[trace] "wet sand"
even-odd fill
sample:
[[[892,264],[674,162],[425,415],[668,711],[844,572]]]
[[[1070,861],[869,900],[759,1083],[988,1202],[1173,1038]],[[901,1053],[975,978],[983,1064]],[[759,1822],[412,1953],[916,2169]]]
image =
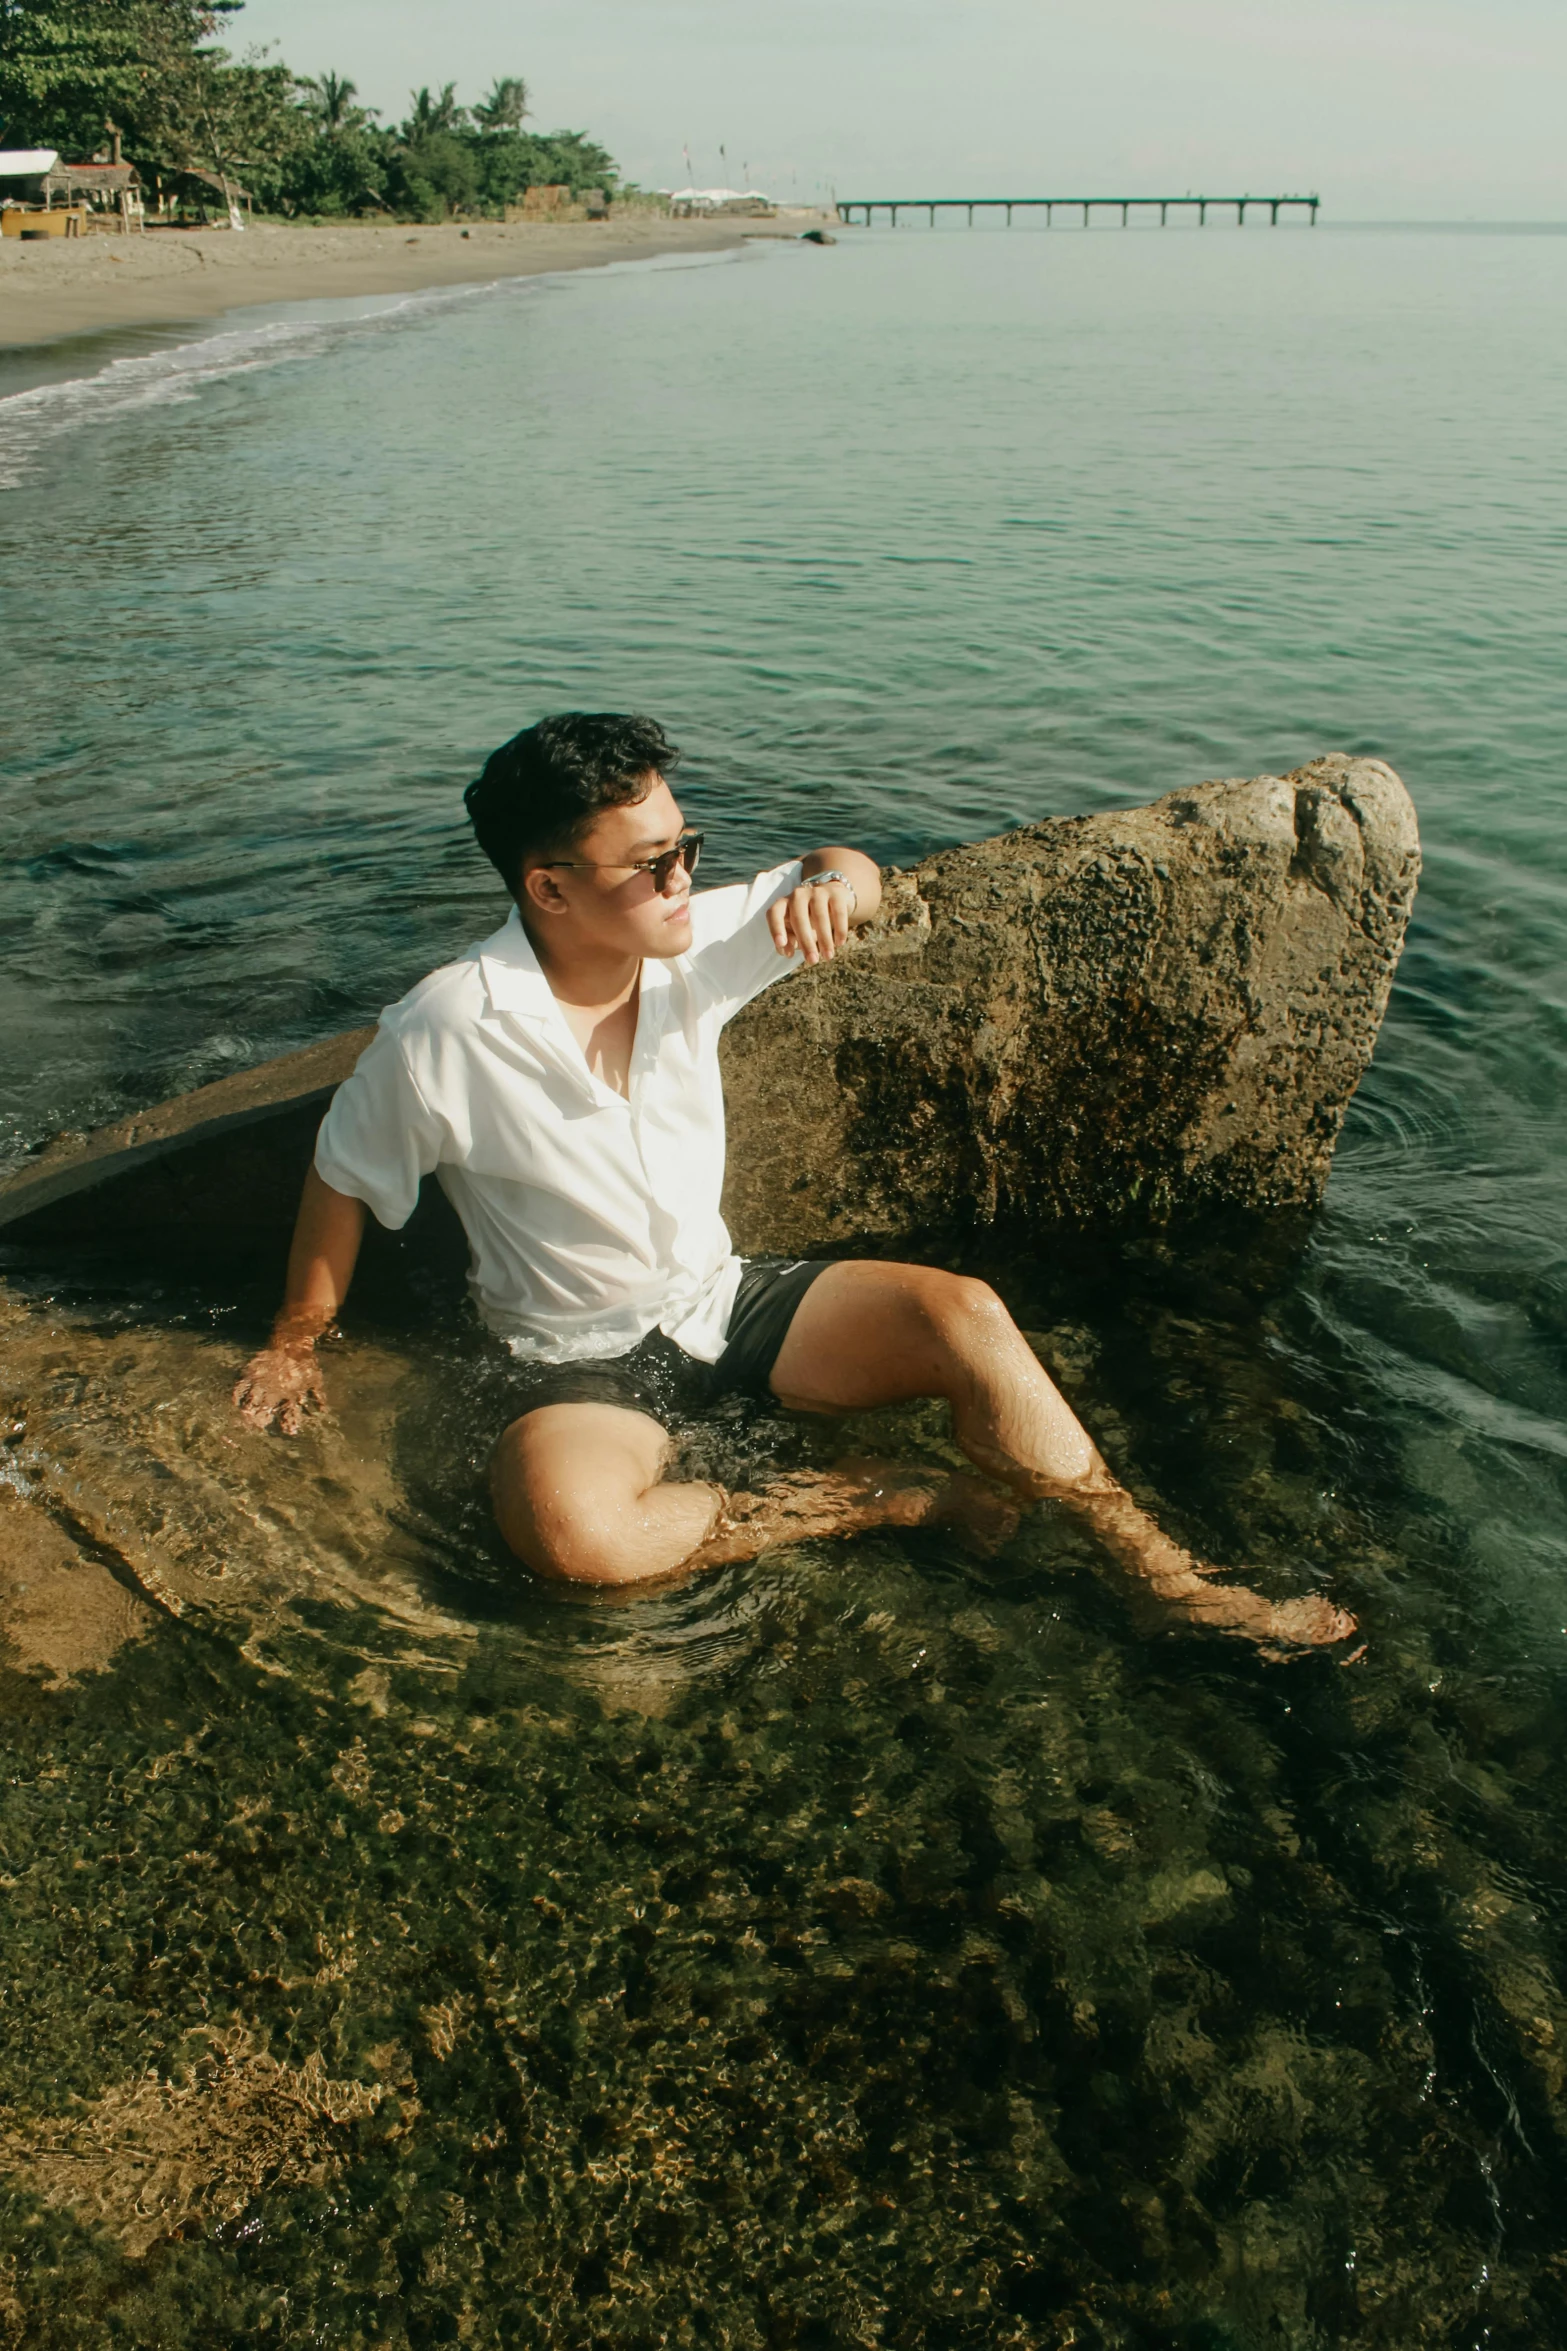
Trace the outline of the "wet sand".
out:
[[[386,293],[572,269],[674,253],[729,250],[754,237],[791,238],[828,216],[805,209],[782,211],[773,220],[674,221],[652,213],[599,223],[344,224],[308,228],[256,222],[244,231],[155,229],[138,236],[91,236],[80,240],[0,241],[0,347],[16,348],[110,328],[174,323],[259,304]]]

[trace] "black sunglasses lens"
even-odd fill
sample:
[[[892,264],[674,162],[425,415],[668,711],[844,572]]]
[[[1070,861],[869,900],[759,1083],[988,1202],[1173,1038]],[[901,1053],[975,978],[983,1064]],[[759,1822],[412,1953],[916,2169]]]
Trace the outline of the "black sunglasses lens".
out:
[[[694,873],[700,852],[701,836],[687,836],[673,848],[660,854],[651,864],[650,869],[657,893],[665,892],[677,866],[683,866],[687,873]]]

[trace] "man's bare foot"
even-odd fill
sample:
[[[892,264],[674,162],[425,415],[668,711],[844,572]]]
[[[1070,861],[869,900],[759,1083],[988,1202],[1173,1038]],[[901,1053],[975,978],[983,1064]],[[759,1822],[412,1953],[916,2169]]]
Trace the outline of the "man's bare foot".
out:
[[[990,1557],[1015,1533],[1022,1513],[1016,1500],[979,1475],[851,1456],[836,1463],[831,1474],[846,1494],[862,1498],[859,1506],[875,1514],[864,1522],[912,1527],[937,1523],[952,1528],[965,1548],[978,1556]]]
[[[937,1523],[951,1525],[967,1548],[987,1555],[1006,1541],[1018,1523],[1018,1506],[979,1477],[929,1467],[863,1458],[841,1460],[828,1473],[796,1472],[759,1491],[724,1494],[714,1526],[686,1565],[711,1566],[750,1558],[779,1544],[849,1535],[888,1526],[909,1528]]]
[[[933,1514],[933,1521],[952,1528],[964,1548],[976,1557],[989,1558],[999,1551],[1016,1533],[1022,1514],[1016,1501],[983,1478],[960,1472],[952,1474]]]
[[[1270,1662],[1281,1662],[1308,1649],[1330,1647],[1348,1639],[1357,1630],[1356,1619],[1317,1593],[1274,1603],[1243,1586],[1205,1581],[1179,1590],[1164,1589],[1161,1594],[1189,1623],[1251,1639]]]

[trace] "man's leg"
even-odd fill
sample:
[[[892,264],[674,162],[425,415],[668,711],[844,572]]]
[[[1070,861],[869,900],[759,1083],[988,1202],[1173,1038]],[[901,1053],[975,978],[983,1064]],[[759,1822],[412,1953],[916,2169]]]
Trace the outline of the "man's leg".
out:
[[[497,1524],[511,1549],[540,1574],[602,1586],[636,1584],[686,1570],[747,1559],[776,1544],[864,1531],[876,1526],[955,1522],[963,1533],[982,1542],[1005,1535],[1016,1514],[968,1477],[887,1463],[845,1462],[829,1473],[786,1477],[760,1493],[727,1494],[715,1485],[665,1480],[670,1447],[666,1431],[653,1418],[622,1407],[583,1402],[539,1407],[510,1425],[497,1445],[490,1470]]]
[[[1354,1620],[1317,1595],[1273,1605],[1241,1586],[1211,1583],[1206,1569],[1166,1535],[1117,1483],[994,1292],[981,1282],[914,1265],[853,1261],[832,1266],[804,1293],[772,1370],[772,1389],[787,1407],[826,1412],[857,1411],[931,1395],[950,1401],[956,1439],[980,1469],[1028,1500],[1055,1499],[1081,1517],[1118,1561],[1193,1622],[1245,1633],[1265,1646],[1338,1641],[1354,1630]]]

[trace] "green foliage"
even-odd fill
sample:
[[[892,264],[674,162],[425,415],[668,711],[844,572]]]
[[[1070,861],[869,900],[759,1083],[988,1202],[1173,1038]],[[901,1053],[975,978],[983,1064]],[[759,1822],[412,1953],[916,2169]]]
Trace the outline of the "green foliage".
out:
[[[480,198],[480,184],[470,141],[448,131],[438,130],[400,146],[391,157],[392,189],[397,207],[423,220],[438,221],[452,213],[474,210]]]
[[[373,112],[357,103],[357,87],[352,80],[330,71],[315,79],[298,83],[298,106],[309,122],[309,134],[291,160],[282,200],[292,210],[330,218],[384,207],[387,178],[387,135],[375,125]]]
[[[311,141],[312,125],[298,101],[298,83],[287,67],[257,52],[236,63],[221,49],[204,48],[169,60],[169,68],[150,89],[126,143],[127,152],[146,171],[178,171],[192,166],[218,172],[243,183],[265,205],[275,204],[286,190],[290,172]]]
[[[530,185],[567,185],[577,197],[590,188],[615,189],[618,171],[610,155],[584,133],[565,131],[544,135],[511,130],[493,134],[478,142],[484,200],[488,208],[497,209],[514,200]]]
[[[193,167],[226,175],[248,188],[263,208],[330,217],[383,209],[430,222],[461,214],[496,215],[532,184],[564,184],[575,194],[618,185],[614,160],[583,132],[533,133],[521,128],[529,112],[527,84],[518,76],[501,76],[471,109],[459,102],[454,82],[410,93],[410,114],[396,129],[378,123],[349,78],[333,72],[302,80],[264,50],[234,57],[214,40],[223,19],[236,13],[243,0],[0,0],[0,134],[8,144],[53,146],[70,160],[93,154],[117,128],[126,157],[149,179]]]
[[[220,17],[241,5],[239,0],[0,0],[0,114],[8,143],[53,146],[68,154],[92,152],[102,145],[110,121],[132,136],[149,112],[156,114],[165,88],[212,37]]]
[[[525,86],[516,79],[496,82],[489,96],[470,112],[457,104],[454,85],[448,83],[434,97],[427,87],[411,94],[412,111],[391,146],[388,159],[388,193],[397,208],[427,221],[461,212],[497,213],[533,184],[567,185],[576,196],[593,187],[614,188],[617,170],[608,152],[579,132],[527,133],[509,118],[525,112]]]
[[[431,138],[462,130],[467,127],[469,120],[467,110],[459,106],[455,98],[455,83],[447,83],[433,99],[428,86],[411,93],[412,112],[401,128],[401,138],[411,146],[417,146]]]
[[[529,112],[527,84],[519,77],[496,78],[486,97],[474,106],[472,115],[482,130],[493,132],[518,129]]]
[[[366,110],[353,102],[357,99],[357,85],[348,79],[329,71],[316,79],[300,83],[301,102],[315,117],[318,133],[325,135],[340,135],[349,130],[363,128],[372,120]]]

